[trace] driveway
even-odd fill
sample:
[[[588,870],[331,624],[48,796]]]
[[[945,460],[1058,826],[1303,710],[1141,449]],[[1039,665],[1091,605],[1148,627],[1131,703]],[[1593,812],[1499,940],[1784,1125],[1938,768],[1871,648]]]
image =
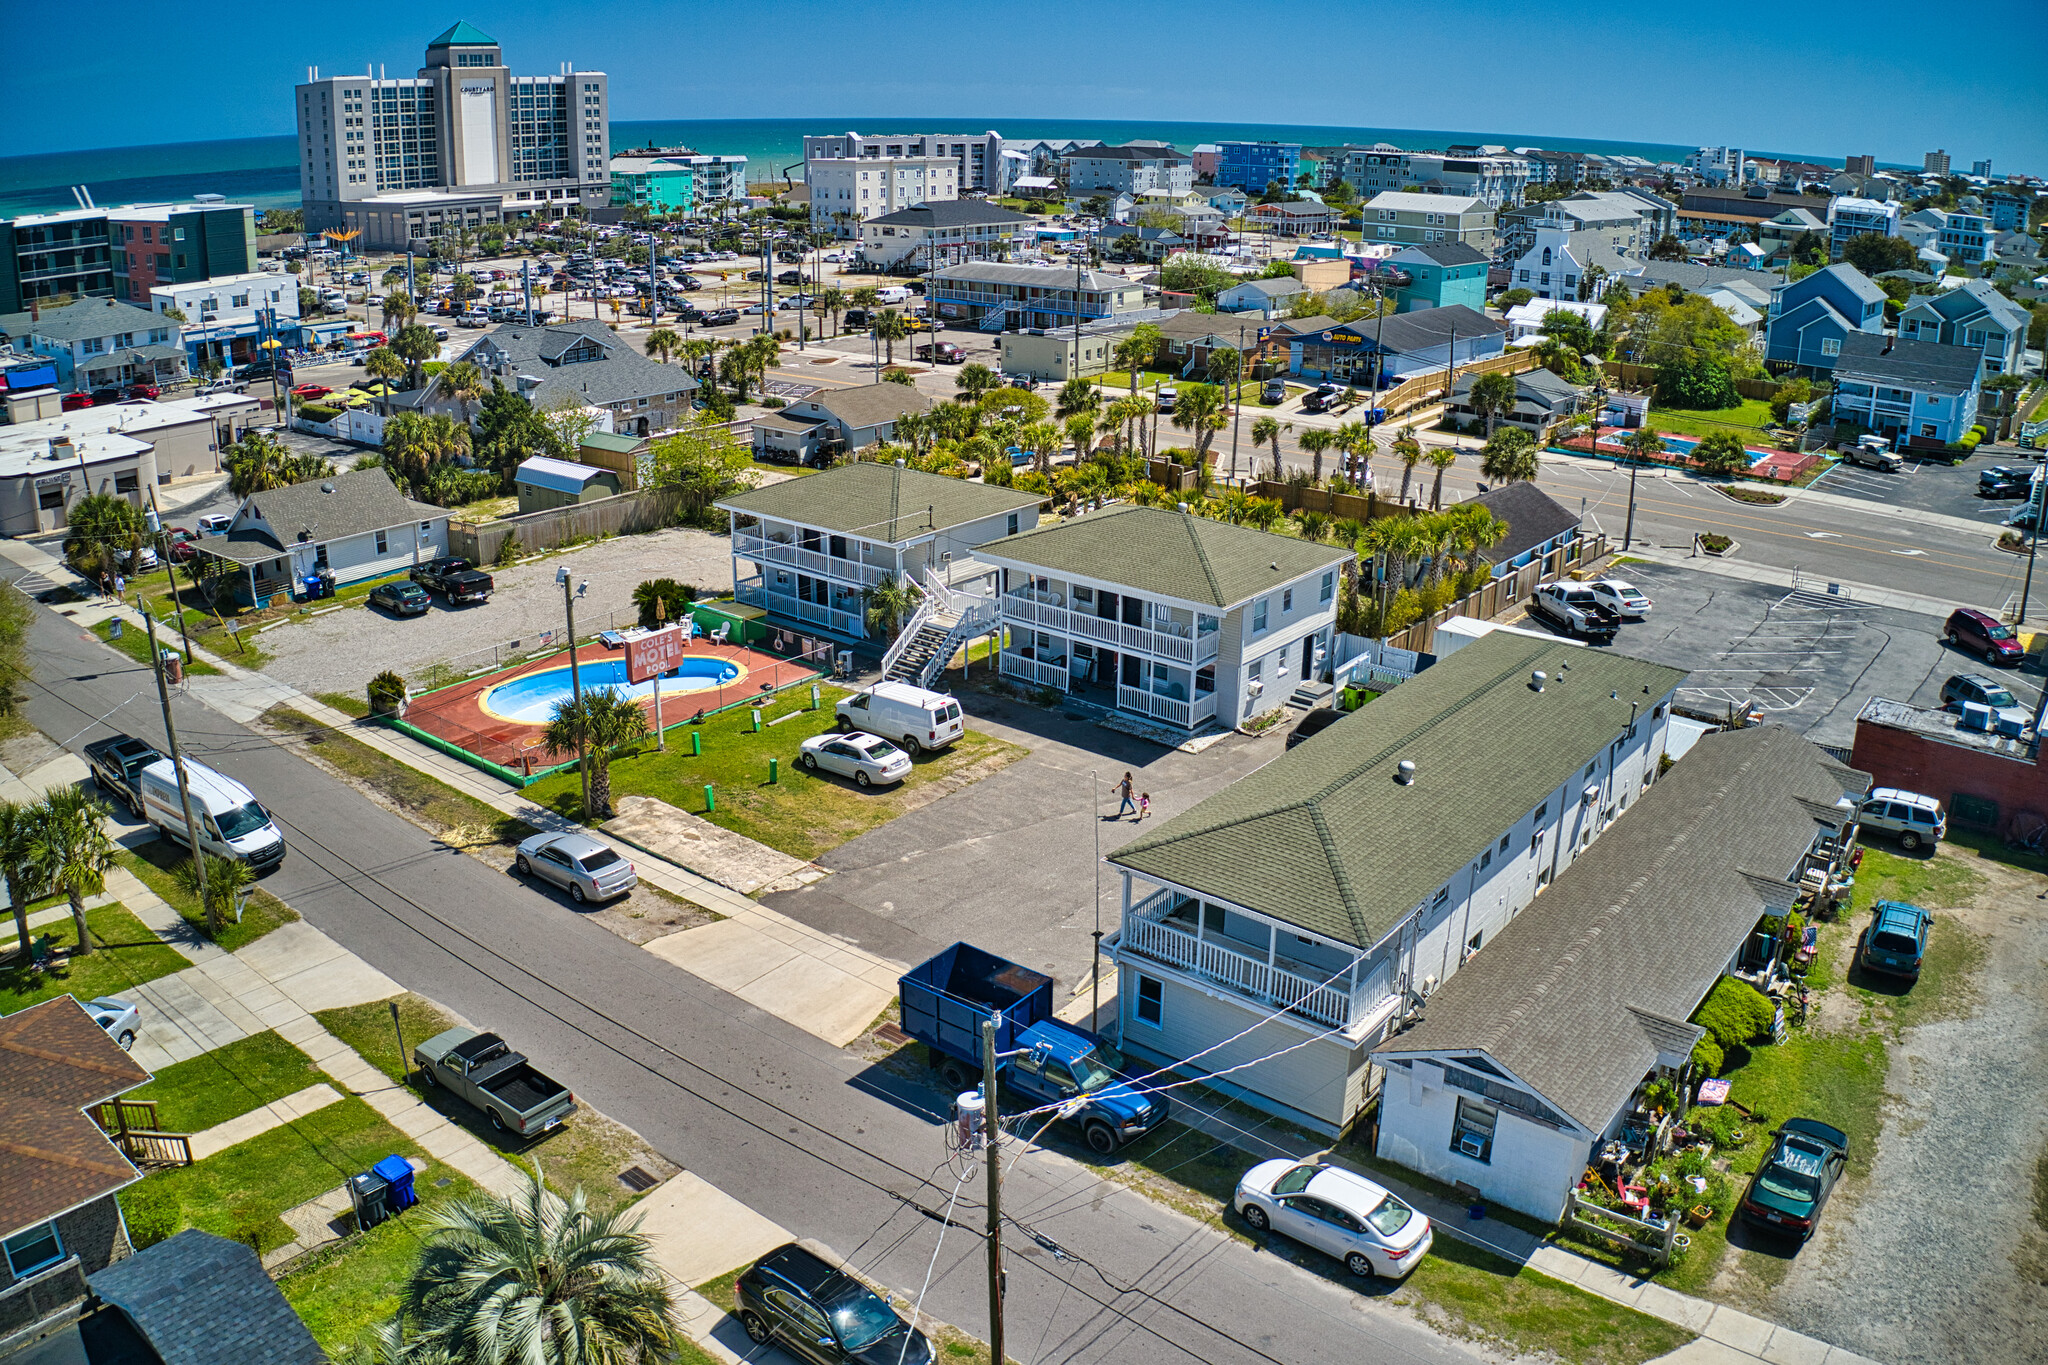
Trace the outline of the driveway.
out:
[[[370,678],[387,667],[413,679],[434,664],[445,664],[457,674],[493,664],[499,657],[536,648],[543,632],[564,630],[563,594],[554,577],[562,565],[588,590],[576,604],[577,634],[634,624],[638,615],[630,596],[640,581],[667,576],[709,592],[729,595],[732,585],[729,538],[695,530],[670,528],[648,534],[620,537],[510,568],[491,568],[497,590],[486,604],[450,609],[439,600],[422,616],[399,619],[373,607],[352,606],[268,630],[259,639],[273,657],[265,672],[307,693],[360,691]]]

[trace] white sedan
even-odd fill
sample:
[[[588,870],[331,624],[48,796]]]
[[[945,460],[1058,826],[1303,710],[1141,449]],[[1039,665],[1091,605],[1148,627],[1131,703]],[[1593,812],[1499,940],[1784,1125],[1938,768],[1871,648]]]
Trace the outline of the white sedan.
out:
[[[86,1003],[85,1008],[98,1024],[125,1050],[131,1050],[140,1027],[139,1008],[134,1003],[111,997],[101,997]]]
[[[1595,600],[1624,619],[1635,620],[1645,619],[1652,608],[1652,601],[1641,591],[1627,582],[1609,578],[1594,581],[1590,586]]]
[[[912,765],[909,755],[886,739],[863,732],[842,734],[829,732],[806,739],[799,749],[798,764],[813,772],[821,770],[850,778],[861,787],[898,782],[909,775]]]
[[[1434,1241],[1430,1220],[1376,1183],[1342,1168],[1280,1159],[1259,1163],[1241,1178],[1232,1203],[1255,1230],[1279,1232],[1339,1259],[1351,1274],[1401,1279],[1411,1271]]]

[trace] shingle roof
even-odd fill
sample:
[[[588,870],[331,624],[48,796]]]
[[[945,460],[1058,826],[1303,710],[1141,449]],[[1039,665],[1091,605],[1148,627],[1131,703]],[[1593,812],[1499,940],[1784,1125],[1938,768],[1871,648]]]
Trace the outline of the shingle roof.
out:
[[[933,271],[933,278],[942,281],[959,280],[971,283],[990,283],[1070,290],[1076,285],[1076,271],[1064,267],[1020,265],[984,261],[962,263]],[[1080,275],[1083,291],[1129,289],[1136,284],[1125,276],[1084,270]]]
[[[84,299],[64,307],[41,306],[38,317],[26,311],[0,316],[0,336],[38,335],[59,342],[71,342],[128,331],[146,331],[153,328],[176,327],[161,315],[114,299]]]
[[[1630,272],[1633,279],[1661,286],[1675,283],[1688,293],[1704,293],[1713,287],[1734,281],[1755,282],[1759,272],[1732,267],[1720,267],[1689,262],[1657,260],[1630,261]]]
[[[91,1200],[110,1195],[141,1176],[84,1111],[149,1081],[151,1075],[113,1041],[73,996],[59,996],[0,1018],[0,1143],[0,1238],[5,1238]]]
[[[199,551],[247,564],[277,558],[293,543],[317,544],[375,531],[410,526],[411,522],[446,519],[447,510],[415,502],[399,493],[386,469],[375,468],[343,473],[250,495],[236,514],[236,523],[227,536],[203,538],[194,545]],[[253,522],[259,518],[272,529],[267,532]],[[301,533],[311,532],[302,543]]]
[[[1385,209],[1399,211],[1459,214],[1489,210],[1490,206],[1482,199],[1468,196],[1434,195],[1400,191],[1382,191],[1364,205],[1366,211]]]
[[[693,393],[700,385],[682,368],[660,364],[635,352],[598,320],[584,319],[549,325],[504,324],[487,333],[463,352],[460,359],[477,364],[487,377],[498,375],[485,347],[502,355],[510,372],[539,379],[538,385],[520,391],[536,409],[545,409],[563,399],[583,405],[605,405],[672,393]],[[604,359],[567,364],[552,363],[584,341],[594,341],[604,349]]]
[[[1188,159],[1169,146],[1123,144],[1115,146],[1090,145],[1076,147],[1066,154],[1069,158],[1136,161],[1158,161],[1170,164],[1184,164]]]
[[[238,1365],[326,1365],[327,1357],[248,1246],[193,1227],[89,1276],[90,1287],[100,1298],[120,1309],[143,1335],[164,1365],[210,1365],[231,1359]]]
[[[1243,313],[1220,312],[1204,313],[1191,309],[1182,309],[1152,323],[1166,340],[1199,343],[1213,338],[1235,347],[1241,342],[1248,347],[1256,344],[1257,332],[1264,323]]]
[[[1448,267],[1490,263],[1490,257],[1464,242],[1454,241],[1407,246],[1387,259],[1398,262],[1401,257],[1411,254],[1420,255],[1441,266]]]
[[[1298,279],[1291,276],[1266,279],[1255,279],[1243,281],[1231,289],[1251,289],[1270,298],[1286,297],[1305,292],[1307,287]]]
[[[932,405],[932,400],[911,386],[892,383],[878,383],[831,390],[822,390],[808,396],[807,401],[824,409],[850,428],[874,427],[892,422],[906,413],[927,411]]]
[[[1897,339],[1854,331],[1842,339],[1842,349],[1835,368],[1836,383],[1853,378],[1868,379],[1924,393],[1962,394],[1968,391],[1976,381],[1983,358],[1981,349],[1902,338]]]
[[[1449,344],[1452,334],[1465,339],[1506,333],[1505,324],[1465,305],[1454,304],[1344,324],[1344,329],[1382,345],[1389,353],[1404,354]]]
[[[787,480],[718,501],[718,508],[891,542],[908,541],[939,530],[1034,505],[1041,500],[1035,494],[910,470],[892,463],[857,462],[803,478]]]
[[[1472,500],[1491,510],[1497,518],[1508,524],[1508,535],[1484,553],[1491,563],[1506,562],[1581,525],[1582,517],[1542,491],[1533,482],[1516,481],[1490,490]],[[1536,371],[1530,375],[1518,376],[1518,386],[1536,375],[1549,375],[1549,371]],[[1552,375],[1551,379],[1568,390],[1574,388]]]
[[[1768,725],[1707,736],[1428,1001],[1420,1023],[1375,1049],[1378,1055],[1452,1051],[1482,1051],[1586,1128],[1602,1131],[1663,1051],[1685,1051],[1700,1032],[1680,1022],[1689,1018],[1772,899],[1787,904],[1794,888],[1786,882],[1817,832],[1815,809],[1868,786],[1867,776],[1842,767],[1786,726]]]
[[[931,228],[983,225],[1016,225],[1032,221],[1031,216],[1004,208],[986,200],[963,199],[920,204],[867,220],[866,224]]]
[[[1660,700],[1683,680],[1683,671],[1542,637],[1495,631],[1448,656],[1309,743],[1289,751],[1112,855],[1110,861],[1356,947],[1370,947],[1551,794],[1577,778],[1581,766],[1625,729],[1632,713]],[[1396,764],[1405,759],[1418,765],[1414,784],[1395,783]],[[1532,670],[1544,670],[1551,679],[1540,694],[1529,685]]]

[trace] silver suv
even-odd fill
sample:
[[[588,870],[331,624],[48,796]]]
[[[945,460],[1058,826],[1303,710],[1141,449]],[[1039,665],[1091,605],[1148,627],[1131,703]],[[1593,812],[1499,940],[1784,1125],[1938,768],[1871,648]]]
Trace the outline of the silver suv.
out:
[[[1866,831],[1880,831],[1894,835],[1902,848],[1912,851],[1926,844],[1937,844],[1945,835],[1946,819],[1939,802],[1930,796],[1889,787],[1879,787],[1872,790],[1859,805],[1856,818],[1858,825]]]

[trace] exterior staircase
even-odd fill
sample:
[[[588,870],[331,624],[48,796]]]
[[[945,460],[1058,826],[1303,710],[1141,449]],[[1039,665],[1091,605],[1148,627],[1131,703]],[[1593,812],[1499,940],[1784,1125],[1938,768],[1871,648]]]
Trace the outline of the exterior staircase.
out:
[[[1305,710],[1328,704],[1333,697],[1335,690],[1333,684],[1317,681],[1304,681],[1299,684],[1290,695],[1285,705],[1290,709]]]
[[[978,330],[990,333],[999,333],[1007,330],[1007,321],[1013,306],[1010,302],[990,308],[978,322]]]
[[[952,590],[928,571],[921,586],[923,596],[918,609],[883,657],[881,674],[884,681],[898,681],[928,689],[960,646],[994,629],[998,614],[996,605],[991,599]]]

